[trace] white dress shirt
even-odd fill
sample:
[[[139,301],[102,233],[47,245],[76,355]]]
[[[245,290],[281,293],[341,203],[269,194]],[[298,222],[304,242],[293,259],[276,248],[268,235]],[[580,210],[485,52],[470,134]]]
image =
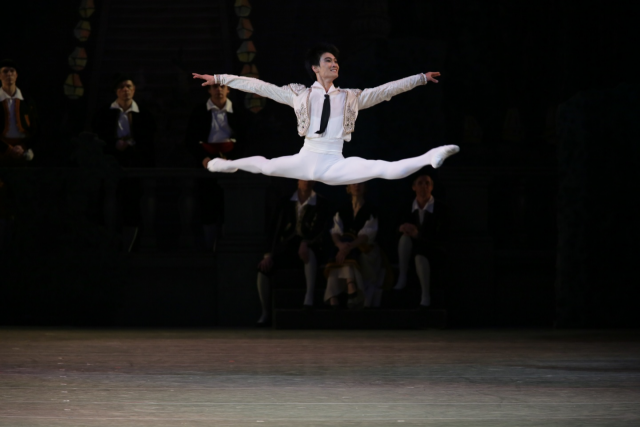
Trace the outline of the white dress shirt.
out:
[[[432,195],[423,208],[420,208],[417,199],[414,200],[412,207],[412,212],[413,212],[418,209],[420,221],[421,226],[424,220],[425,211],[428,211],[429,213],[433,213],[435,199]]]
[[[311,87],[311,92],[309,100],[310,116],[310,122],[309,129],[305,137],[308,140],[320,139],[331,140],[350,141],[351,137],[350,133],[345,135],[343,122],[344,120],[344,108],[346,97],[346,92],[337,89],[332,85],[327,93],[320,83],[316,81]],[[325,94],[328,94],[330,98],[330,114],[328,124],[324,133],[320,135],[316,133],[320,128],[321,118]]]
[[[24,102],[24,99],[19,88],[17,88],[13,96],[11,96],[7,93],[0,87],[0,102],[4,102],[6,100],[8,105],[9,115],[8,131],[4,136],[8,138],[25,138],[26,136],[24,133],[20,132],[17,126],[16,107],[16,98]]]
[[[317,197],[316,192],[312,191],[310,196],[306,199],[304,203],[300,203],[297,189],[290,200],[296,202],[296,234],[301,237],[301,222],[303,215],[303,210],[307,205],[311,206],[315,206],[317,202]]]
[[[129,120],[128,113],[133,112],[139,113],[139,108],[136,102],[133,100],[131,105],[125,112],[116,101],[111,104],[111,109],[115,109],[120,110],[120,115],[118,119],[118,123],[117,134],[118,138],[122,139],[124,138],[128,145],[133,146],[135,145],[135,141],[132,138],[131,133],[131,129]]]
[[[231,138],[232,130],[229,125],[227,114],[233,113],[232,103],[228,98],[222,110],[216,106],[210,98],[207,102],[207,109],[212,113],[211,127],[207,143],[218,143],[230,141],[235,142],[235,140]]]

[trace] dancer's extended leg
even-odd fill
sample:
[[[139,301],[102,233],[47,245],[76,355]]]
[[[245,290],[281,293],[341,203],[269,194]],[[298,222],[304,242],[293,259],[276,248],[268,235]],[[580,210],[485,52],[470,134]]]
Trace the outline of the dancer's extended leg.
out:
[[[238,170],[242,170],[253,173],[259,173],[270,176],[275,176],[307,180],[312,180],[311,172],[312,168],[307,166],[297,153],[296,155],[280,157],[272,159],[267,159],[261,156],[256,156],[232,160],[227,160],[216,158],[210,161],[207,166],[207,169],[212,172],[219,172],[232,173]]]
[[[357,157],[349,157],[334,164],[325,172],[320,176],[315,179],[330,185],[344,185],[362,182],[376,178],[381,178],[390,180],[395,179],[400,179],[410,175],[425,166],[430,165],[436,168],[442,165],[445,159],[459,151],[459,147],[452,145],[449,145],[435,148],[420,156],[392,162],[377,160],[368,160]]]

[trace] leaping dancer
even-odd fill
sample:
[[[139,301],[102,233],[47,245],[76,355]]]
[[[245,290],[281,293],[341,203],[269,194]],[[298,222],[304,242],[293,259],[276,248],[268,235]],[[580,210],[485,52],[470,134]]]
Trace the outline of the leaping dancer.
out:
[[[252,78],[224,74],[218,75],[201,75],[193,72],[193,78],[206,80],[202,85],[225,85],[242,91],[256,94],[293,107],[297,118],[298,135],[305,137],[304,145],[298,154],[271,159],[257,156],[233,160],[215,158],[208,163],[207,169],[212,172],[235,172],[239,169],[253,173],[311,181],[318,181],[331,185],[344,185],[363,182],[375,178],[400,179],[410,175],[428,164],[436,168],[442,165],[445,159],[459,151],[459,146],[448,145],[435,148],[420,156],[391,162],[354,157],[344,158],[342,154],[343,141],[350,141],[358,111],[389,100],[394,96],[430,82],[438,83],[439,72],[430,72],[409,77],[366,90],[337,88],[332,84],[338,76],[338,49],[331,45],[323,44],[310,49],[306,65],[316,75],[316,82],[308,88],[301,84],[291,84],[280,87]]]

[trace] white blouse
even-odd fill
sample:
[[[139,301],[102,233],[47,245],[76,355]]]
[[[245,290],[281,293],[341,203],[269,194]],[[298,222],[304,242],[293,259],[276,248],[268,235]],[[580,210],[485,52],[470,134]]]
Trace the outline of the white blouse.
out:
[[[320,83],[316,81],[311,87],[312,90],[309,98],[310,118],[310,122],[309,129],[305,137],[308,140],[323,140],[327,139],[332,140],[350,141],[352,134],[344,134],[344,128],[343,124],[344,116],[344,108],[346,96],[346,92],[338,90],[332,85],[327,93]],[[328,125],[324,133],[320,134],[315,133],[320,129],[321,116],[324,102],[324,94],[328,94],[330,98],[330,113]]]

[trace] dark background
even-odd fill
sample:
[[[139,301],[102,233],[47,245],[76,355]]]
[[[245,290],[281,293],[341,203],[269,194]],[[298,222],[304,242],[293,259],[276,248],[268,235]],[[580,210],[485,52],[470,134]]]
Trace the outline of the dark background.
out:
[[[273,84],[311,83],[302,65],[306,49],[317,41],[329,41],[342,49],[340,86],[366,88],[420,72],[441,71],[441,84],[418,89],[360,114],[352,141],[345,145],[345,155],[394,160],[419,154],[431,147],[446,143],[460,145],[462,150],[436,176],[436,196],[459,209],[458,226],[451,240],[452,258],[460,260],[448,283],[453,326],[638,326],[638,231],[638,146],[637,26],[631,8],[614,3],[593,7],[568,1],[416,1],[275,1],[253,0],[250,17],[260,78]],[[16,241],[2,261],[3,324],[150,325],[209,326],[223,323],[205,301],[216,298],[214,278],[197,284],[199,276],[215,277],[212,258],[175,265],[162,291],[152,261],[133,260],[111,248],[106,231],[87,214],[103,174],[77,160],[88,149],[73,138],[88,127],[94,109],[114,99],[109,82],[115,72],[129,72],[137,82],[136,100],[155,113],[159,124],[156,164],[161,168],[184,167],[186,161],[179,148],[190,108],[207,97],[190,78],[190,72],[239,74],[241,66],[234,53],[240,44],[232,1],[97,1],[89,41],[80,43],[73,36],[80,1],[16,1],[3,6],[3,35],[0,42],[0,57],[15,59],[20,64],[18,86],[37,101],[45,129],[31,179],[24,183],[22,218],[17,221]],[[245,153],[275,156],[296,153],[301,143],[290,108],[270,101],[255,119]],[[393,259],[396,219],[411,195],[408,181],[374,181],[370,184],[369,199],[380,206],[384,227],[379,239]],[[89,66],[80,73],[86,94],[76,101],[65,98],[62,85],[70,71],[66,57],[80,44],[87,49]],[[337,202],[345,198],[344,188],[321,186],[317,190]],[[271,179],[270,196],[291,192],[290,183]],[[170,244],[153,257],[171,261]],[[233,93],[234,105],[243,105],[244,94]],[[151,262],[148,275],[136,266]],[[255,310],[254,300],[238,310]]]

